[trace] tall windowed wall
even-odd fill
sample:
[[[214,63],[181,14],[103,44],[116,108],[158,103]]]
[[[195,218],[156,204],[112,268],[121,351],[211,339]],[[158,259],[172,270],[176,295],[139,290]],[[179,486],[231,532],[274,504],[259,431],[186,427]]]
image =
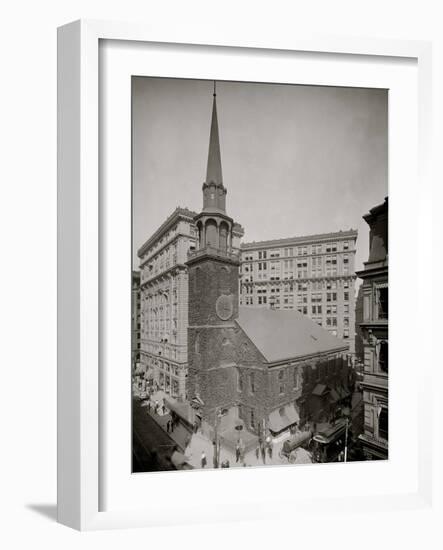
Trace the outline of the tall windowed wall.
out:
[[[147,376],[152,378],[155,387],[176,398],[182,399],[186,398],[187,354],[188,276],[185,264],[188,250],[195,247],[197,235],[193,220],[195,213],[178,207],[173,213],[145,244],[137,251],[140,260],[141,326],[141,362]]]
[[[350,230],[336,233],[260,242],[244,243],[241,247],[241,305],[253,307],[269,307],[279,309],[295,309],[312,319],[335,335],[349,342],[350,352],[354,354],[355,320],[355,258],[357,230]]]

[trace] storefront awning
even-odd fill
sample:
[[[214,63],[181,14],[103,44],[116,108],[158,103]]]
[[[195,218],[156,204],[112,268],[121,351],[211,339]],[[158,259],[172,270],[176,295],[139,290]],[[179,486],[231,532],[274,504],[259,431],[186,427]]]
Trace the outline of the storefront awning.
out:
[[[350,393],[344,386],[337,386],[337,391],[340,396],[341,399],[345,399],[345,398],[349,397]]]
[[[337,402],[341,399],[338,393],[335,389],[332,389],[330,393],[330,394],[329,398],[332,403],[336,403]]]
[[[282,407],[271,412],[269,416],[268,422],[268,426],[271,431],[275,433],[278,433],[291,426],[299,422],[299,415],[295,408],[293,404],[289,404]]]
[[[192,415],[189,404],[185,402],[177,402],[166,398],[165,401],[166,406],[172,411],[176,413],[179,417],[189,422],[191,421]]]
[[[312,395],[317,396],[322,396],[329,392],[329,388],[324,384],[317,384],[312,392]]]

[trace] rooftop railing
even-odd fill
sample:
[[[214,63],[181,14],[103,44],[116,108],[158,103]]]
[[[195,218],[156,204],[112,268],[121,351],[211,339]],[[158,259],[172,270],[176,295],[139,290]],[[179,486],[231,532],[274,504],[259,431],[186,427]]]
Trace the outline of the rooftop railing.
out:
[[[223,258],[227,258],[238,261],[240,257],[239,251],[232,250],[222,250],[208,245],[203,248],[188,251],[188,259],[192,259],[208,254],[219,257]]]

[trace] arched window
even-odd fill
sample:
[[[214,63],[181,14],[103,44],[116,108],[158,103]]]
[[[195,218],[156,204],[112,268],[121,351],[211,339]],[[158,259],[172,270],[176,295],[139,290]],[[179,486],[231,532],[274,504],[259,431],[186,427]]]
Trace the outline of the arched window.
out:
[[[206,236],[206,246],[210,246],[214,248],[218,248],[217,227],[216,222],[212,219],[207,221],[205,228]]]
[[[379,437],[383,439],[388,440],[388,409],[385,407],[381,407],[381,409],[379,413],[378,422],[378,433]]]
[[[388,342],[386,341],[380,341],[378,344],[378,363],[380,371],[383,372],[388,373]]]
[[[202,241],[203,237],[202,230],[202,224],[200,221],[197,223],[198,237],[198,247],[199,249],[204,247],[204,243]]]
[[[219,249],[223,251],[227,251],[228,237],[229,226],[225,223],[221,223],[220,228],[220,242]]]

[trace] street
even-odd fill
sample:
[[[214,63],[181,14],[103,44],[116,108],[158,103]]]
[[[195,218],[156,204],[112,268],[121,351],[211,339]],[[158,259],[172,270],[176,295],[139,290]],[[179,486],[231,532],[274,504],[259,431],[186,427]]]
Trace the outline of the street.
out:
[[[174,470],[176,469],[171,462],[171,456],[174,450],[175,443],[169,436],[147,413],[146,408],[142,408],[140,400],[134,399],[133,402],[133,473],[140,472]]]

